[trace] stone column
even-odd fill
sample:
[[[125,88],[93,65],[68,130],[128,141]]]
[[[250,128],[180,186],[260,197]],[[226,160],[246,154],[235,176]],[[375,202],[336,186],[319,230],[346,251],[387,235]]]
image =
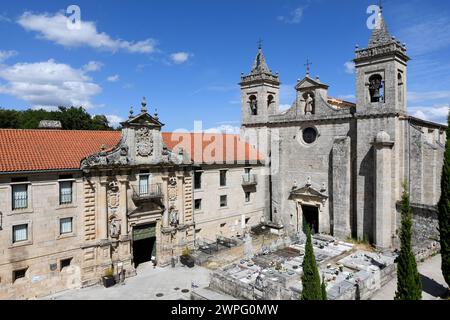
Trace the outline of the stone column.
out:
[[[179,214],[179,224],[184,226],[185,222],[185,217],[184,198],[184,176],[182,175],[177,175],[177,198]]]
[[[102,240],[108,239],[108,219],[107,214],[108,216],[107,209],[107,188],[108,186],[107,177],[100,177],[97,209],[98,215],[97,225],[98,227],[98,232],[97,234],[99,239]]]
[[[351,166],[350,164],[351,158],[350,137],[335,138],[332,151],[332,189],[330,195],[332,194],[332,203],[333,235],[341,239],[345,239],[351,236]]]
[[[162,222],[163,224],[163,228],[168,228],[169,226],[169,211],[168,213],[169,208],[168,183],[168,176],[163,176],[162,179],[163,183],[162,184],[163,195],[164,199],[163,200],[165,208],[163,214]]]
[[[128,230],[127,203],[128,199],[127,198],[127,194],[128,180],[126,176],[122,176],[118,180],[120,184],[119,208],[119,212],[121,221],[121,235],[124,236],[128,235]]]
[[[394,144],[391,140],[389,135],[382,130],[377,136],[374,143],[375,159],[375,227],[374,233],[375,237],[375,244],[378,248],[387,249],[392,246],[392,215],[394,214],[394,210],[392,204],[392,148]]]

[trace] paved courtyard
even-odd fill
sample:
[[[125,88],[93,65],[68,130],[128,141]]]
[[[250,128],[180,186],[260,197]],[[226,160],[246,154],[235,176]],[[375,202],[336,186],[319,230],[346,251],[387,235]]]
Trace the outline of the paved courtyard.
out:
[[[191,269],[186,267],[169,268],[154,268],[149,264],[143,264],[138,267],[137,272],[137,276],[127,279],[123,285],[119,284],[110,288],[105,288],[99,285],[81,289],[77,289],[63,292],[49,296],[43,299],[64,300],[181,300],[179,299],[190,300],[191,287],[192,281],[199,287],[206,287],[209,283],[209,277],[210,271],[205,268],[197,266]]]
[[[437,299],[441,296],[446,293],[447,287],[441,271],[441,255],[437,255],[423,262],[418,264],[418,269],[421,276],[422,282],[422,290],[423,288],[422,297],[423,300],[433,300]],[[373,296],[371,300],[393,300],[397,286],[397,279],[395,278],[385,286],[381,289]]]

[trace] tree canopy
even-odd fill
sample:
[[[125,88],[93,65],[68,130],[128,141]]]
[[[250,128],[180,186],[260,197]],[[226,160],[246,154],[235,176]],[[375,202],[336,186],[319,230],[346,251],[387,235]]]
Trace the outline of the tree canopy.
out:
[[[53,120],[60,121],[64,130],[113,130],[105,115],[99,115],[91,116],[83,107],[59,107],[57,111],[49,111],[41,109],[36,110],[30,109],[21,111],[5,109],[0,108],[0,128],[17,129],[37,129],[41,120]]]

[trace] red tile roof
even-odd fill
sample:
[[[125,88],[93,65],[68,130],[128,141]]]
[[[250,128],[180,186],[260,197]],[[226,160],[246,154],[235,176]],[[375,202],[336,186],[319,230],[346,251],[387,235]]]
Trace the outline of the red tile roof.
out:
[[[121,132],[115,131],[76,131],[54,130],[30,130],[0,129],[0,172],[12,172],[79,169],[81,160],[90,155],[101,151],[102,146],[107,149],[114,148],[121,141]],[[196,162],[209,163],[214,162],[218,163],[227,161],[260,160],[259,152],[239,140],[239,135],[211,134],[179,134],[163,133],[163,139],[168,148],[177,152],[180,145]],[[201,144],[203,148],[194,150],[194,146]],[[216,151],[212,151],[215,147]]]
[[[208,164],[219,163],[229,163],[250,161],[254,162],[263,160],[256,149],[252,147],[248,144],[240,140],[239,135],[218,133],[163,133],[163,138],[164,142],[169,149],[176,153],[181,148],[190,155],[192,161],[197,164],[204,163]],[[203,146],[200,148],[196,146]]]

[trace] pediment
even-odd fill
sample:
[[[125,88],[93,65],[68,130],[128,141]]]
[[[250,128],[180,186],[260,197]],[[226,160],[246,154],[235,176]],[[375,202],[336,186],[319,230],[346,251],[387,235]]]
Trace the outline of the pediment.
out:
[[[328,89],[328,86],[314,80],[307,76],[304,79],[297,83],[295,89],[299,91],[305,89],[314,89],[321,88]]]
[[[305,197],[313,197],[323,199],[327,199],[328,197],[327,195],[315,189],[311,186],[310,185],[306,185],[306,186],[299,188],[294,188],[291,192],[291,196],[292,198]]]
[[[157,119],[153,117],[149,114],[145,112],[141,113],[135,117],[128,120],[122,123],[122,126],[147,126],[153,128],[158,127],[156,128],[160,128],[165,125],[162,123]]]

